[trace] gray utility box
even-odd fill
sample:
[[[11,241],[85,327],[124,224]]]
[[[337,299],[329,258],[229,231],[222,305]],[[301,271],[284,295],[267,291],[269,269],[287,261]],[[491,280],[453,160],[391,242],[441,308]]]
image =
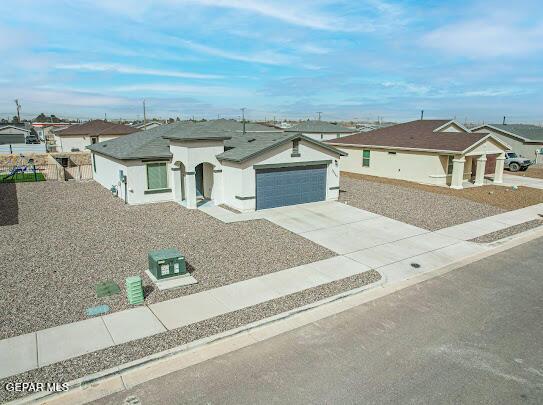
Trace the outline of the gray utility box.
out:
[[[162,279],[175,276],[183,275],[187,273],[184,255],[174,248],[173,248],[149,252],[148,256],[150,272],[158,279]]]

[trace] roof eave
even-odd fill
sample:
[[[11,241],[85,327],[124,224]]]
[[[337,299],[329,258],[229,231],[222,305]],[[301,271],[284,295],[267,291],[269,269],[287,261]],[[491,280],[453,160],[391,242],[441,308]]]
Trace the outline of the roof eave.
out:
[[[257,156],[263,153],[273,149],[284,144],[297,139],[302,139],[335,153],[341,156],[347,156],[347,153],[336,148],[323,143],[306,136],[300,133],[296,133],[292,135],[281,140],[281,141],[268,146],[240,159],[228,158],[219,158],[220,155],[217,155],[217,159],[221,161],[223,160],[232,162],[241,163]]]
[[[383,149],[403,150],[408,151],[433,152],[432,153],[454,153],[458,154],[463,152],[460,150],[434,149],[420,148],[413,148],[394,146],[383,145],[365,144],[357,144],[335,143],[329,143],[339,147],[344,146],[361,148],[367,147]]]
[[[525,142],[530,142],[530,140],[529,139],[522,136],[505,130],[501,128],[496,127],[489,124],[483,124],[483,125],[476,127],[472,128],[472,132],[473,131],[484,128],[485,127],[490,128],[494,130],[521,140]]]

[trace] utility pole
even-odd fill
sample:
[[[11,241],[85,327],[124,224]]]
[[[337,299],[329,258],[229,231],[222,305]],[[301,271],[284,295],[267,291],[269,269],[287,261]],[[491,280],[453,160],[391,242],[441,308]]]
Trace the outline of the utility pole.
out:
[[[419,119],[423,120],[424,114],[424,110],[421,110],[421,118]]]
[[[322,120],[321,119],[321,116],[322,112],[320,111],[317,112],[318,116],[318,121]]]
[[[143,118],[144,116],[143,121],[144,121],[143,124],[144,124],[143,126],[144,132],[146,129],[146,109],[145,98],[143,101]]]
[[[107,121],[107,113],[104,113],[104,121]]]
[[[19,103],[18,99],[14,100],[14,101],[16,105],[17,118],[19,123],[21,122],[20,116],[20,112],[21,106]]]
[[[244,107],[245,108],[241,108],[242,116],[243,133],[244,134],[246,133],[245,120],[244,115],[246,108]]]

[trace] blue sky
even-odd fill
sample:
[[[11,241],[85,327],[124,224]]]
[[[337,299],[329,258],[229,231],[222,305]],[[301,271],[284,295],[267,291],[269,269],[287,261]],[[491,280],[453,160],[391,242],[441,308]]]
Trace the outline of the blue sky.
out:
[[[0,117],[13,116],[15,97],[21,101],[23,116],[28,117],[42,112],[72,117],[142,118],[141,101],[146,98],[150,117],[238,117],[240,107],[246,107],[248,118],[314,118],[320,110],[324,120],[363,119],[407,120],[418,118],[422,108],[426,117],[456,118],[462,121],[500,121],[505,114],[510,122],[543,122],[543,11],[539,1],[340,1],[162,0],[2,1],[0,20],[0,95]]]

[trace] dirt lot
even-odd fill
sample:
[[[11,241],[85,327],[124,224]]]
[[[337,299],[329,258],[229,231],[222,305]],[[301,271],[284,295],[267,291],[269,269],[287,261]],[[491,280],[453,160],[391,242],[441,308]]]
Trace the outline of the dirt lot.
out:
[[[507,211],[521,208],[543,202],[543,190],[521,187],[517,190],[513,190],[507,187],[490,185],[457,190],[441,187],[425,185],[401,180],[390,179],[347,173],[342,173],[340,200],[356,207],[383,215],[430,230],[435,230],[501,213]]]
[[[225,224],[199,211],[188,210],[174,203],[151,204],[138,206],[126,206],[96,183],[56,182],[49,182],[0,185],[0,265],[1,281],[4,297],[0,304],[2,316],[0,339],[86,318],[85,308],[105,303],[115,311],[128,307],[123,291],[124,280],[127,276],[140,274],[144,282],[147,304],[207,289],[334,256],[332,252],[265,220]],[[165,292],[155,290],[146,275],[148,251],[173,246],[185,254],[189,269],[199,283],[182,289]],[[96,298],[95,284],[110,279],[121,286],[121,294],[101,299]]]

